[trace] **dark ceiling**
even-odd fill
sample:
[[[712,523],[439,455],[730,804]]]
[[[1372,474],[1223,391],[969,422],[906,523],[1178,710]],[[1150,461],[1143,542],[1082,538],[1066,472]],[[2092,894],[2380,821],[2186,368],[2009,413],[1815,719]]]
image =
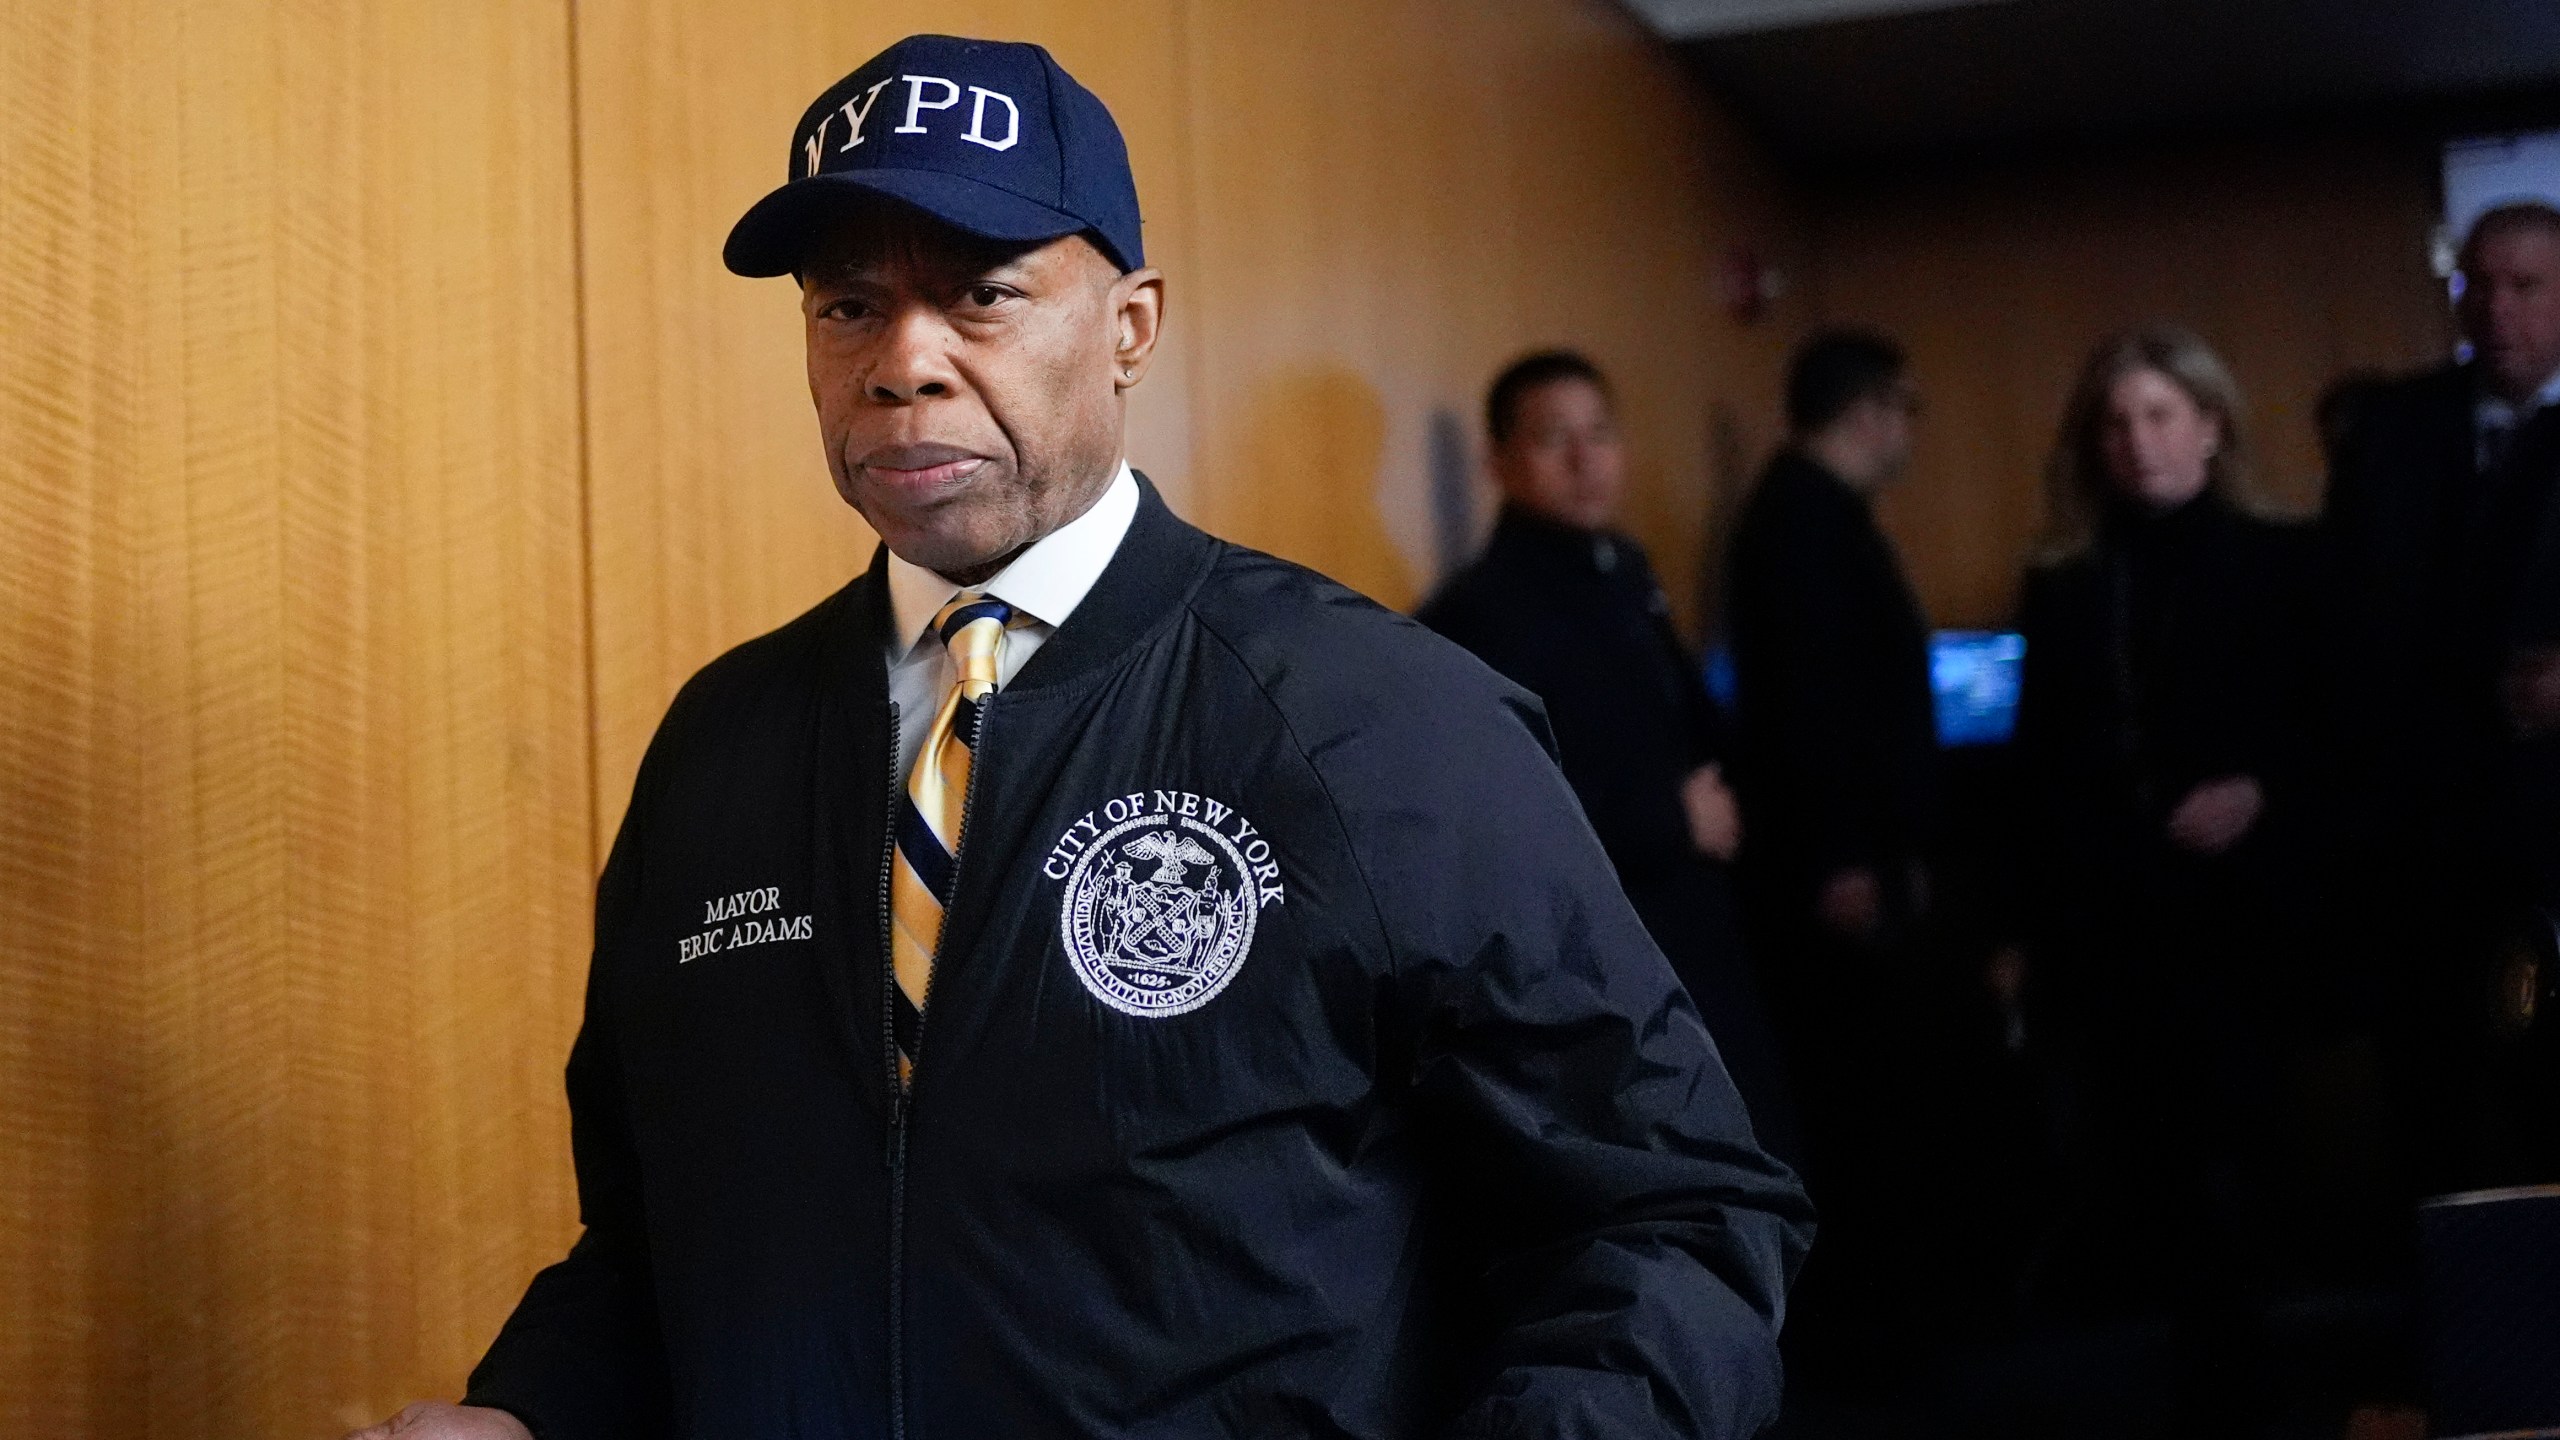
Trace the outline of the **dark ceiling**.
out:
[[[1874,17],[1684,42],[1680,46],[1703,77],[1774,150],[1802,164],[1828,166],[1972,151],[2135,139],[2304,119],[2371,127],[2487,128],[2560,119],[2560,0],[2011,0],[1947,10]]]

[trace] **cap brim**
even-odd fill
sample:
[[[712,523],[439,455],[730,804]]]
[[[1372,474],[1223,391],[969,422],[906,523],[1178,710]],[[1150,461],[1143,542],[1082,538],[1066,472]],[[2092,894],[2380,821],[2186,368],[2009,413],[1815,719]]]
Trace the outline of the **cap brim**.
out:
[[[1085,231],[1088,224],[1068,214],[976,180],[937,171],[878,169],[824,174],[792,181],[764,196],[735,224],[724,245],[724,264],[737,275],[760,278],[796,273],[830,220],[842,214],[850,203],[866,196],[883,196],[905,203],[967,233],[999,241],[1041,241]]]

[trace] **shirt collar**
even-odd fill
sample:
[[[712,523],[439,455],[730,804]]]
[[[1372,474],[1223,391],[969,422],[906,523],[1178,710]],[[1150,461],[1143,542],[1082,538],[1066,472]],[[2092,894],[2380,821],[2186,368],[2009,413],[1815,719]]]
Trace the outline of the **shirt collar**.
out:
[[[1034,543],[979,589],[1053,629],[1062,626],[1105,571],[1127,532],[1138,508],[1139,490],[1133,473],[1124,459],[1103,494],[1078,517]],[[893,663],[906,657],[923,638],[932,618],[963,589],[933,571],[906,561],[892,552],[887,561],[889,592],[896,629],[889,656]]]
[[[2483,392],[2479,395],[2475,408],[2475,415],[2479,423],[2504,428],[2511,427],[2547,408],[2560,403],[2560,371],[2554,371],[2522,410],[2503,399]]]

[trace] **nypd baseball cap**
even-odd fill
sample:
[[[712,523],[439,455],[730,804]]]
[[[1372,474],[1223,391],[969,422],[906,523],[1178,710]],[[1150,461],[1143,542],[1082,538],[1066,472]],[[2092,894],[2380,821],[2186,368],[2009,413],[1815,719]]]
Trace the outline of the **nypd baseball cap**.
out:
[[[967,233],[994,240],[1034,242],[1082,233],[1126,272],[1143,266],[1140,212],[1123,136],[1106,107],[1038,45],[916,34],[894,44],[824,92],[807,110],[794,131],[787,182],[755,203],[736,224],[723,247],[726,267],[745,277],[793,274],[846,200],[869,195],[891,197]]]

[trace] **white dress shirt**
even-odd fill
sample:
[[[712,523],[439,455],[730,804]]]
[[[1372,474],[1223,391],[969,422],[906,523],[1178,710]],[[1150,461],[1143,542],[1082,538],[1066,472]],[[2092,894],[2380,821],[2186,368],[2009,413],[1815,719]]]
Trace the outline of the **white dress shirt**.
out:
[[[2484,474],[2496,468],[2503,460],[2516,432],[2533,419],[2544,409],[2560,403],[2560,372],[2554,372],[2525,406],[2519,407],[2502,398],[2482,392],[2474,402],[2475,466]]]
[[[1140,490],[1125,459],[1110,485],[1084,513],[1032,545],[974,592],[1006,602],[1029,619],[1007,632],[999,654],[998,688],[1007,685],[1088,594],[1120,547],[1138,508]],[[908,774],[936,714],[954,681],[948,649],[928,632],[933,619],[963,588],[934,572],[890,554],[887,562],[887,579],[895,627],[887,648],[889,695],[898,709],[898,774]]]

